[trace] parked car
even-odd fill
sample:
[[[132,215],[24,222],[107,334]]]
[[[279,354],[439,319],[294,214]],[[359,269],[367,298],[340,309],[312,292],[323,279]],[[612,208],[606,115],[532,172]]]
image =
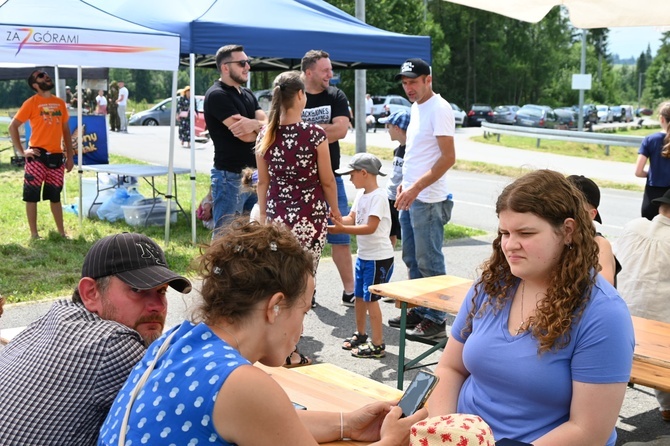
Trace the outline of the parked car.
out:
[[[557,122],[556,127],[557,129],[568,130],[576,129],[578,126],[578,116],[576,112],[569,108],[561,108],[559,109],[554,109],[554,113],[556,114]]]
[[[471,108],[467,115],[466,126],[470,127],[481,126],[482,121],[493,122],[493,110],[490,105],[478,104],[474,104]]]
[[[455,123],[455,125],[459,125],[462,127],[464,126],[466,114],[459,106],[451,102],[449,103],[453,111]]]
[[[372,96],[373,104],[373,109],[372,113],[376,122],[382,117],[400,110],[405,110],[409,115],[411,107],[411,103],[404,97],[397,95],[388,95],[384,96]]]
[[[611,106],[610,109],[612,113],[613,121],[614,122],[622,122],[623,120],[623,110],[621,106]]]
[[[654,113],[653,112],[652,110],[648,108],[643,107],[641,108],[636,109],[635,114],[638,117],[646,116],[650,116]]]
[[[129,125],[138,126],[156,126],[161,125],[169,126],[171,122],[170,120],[171,116],[172,98],[167,98],[147,110],[133,114],[129,119]],[[195,133],[196,137],[200,137],[202,133],[206,131],[206,126],[204,118],[204,96],[196,95],[196,106]]]
[[[528,127],[549,128],[554,128],[557,124],[557,118],[555,112],[551,107],[531,104],[526,104],[520,108],[517,112],[515,120],[515,125]]]
[[[496,107],[493,111],[493,123],[506,124],[513,125],[515,121],[516,113],[521,107],[514,105],[502,105]]]
[[[613,122],[613,115],[611,110],[609,106],[605,105],[597,105],[596,108],[597,108],[598,122],[605,123],[609,123]]]
[[[598,121],[598,110],[594,104],[584,104],[582,112],[584,124],[585,127],[589,127],[593,124],[596,124]],[[578,106],[573,107],[576,111],[578,108]]]

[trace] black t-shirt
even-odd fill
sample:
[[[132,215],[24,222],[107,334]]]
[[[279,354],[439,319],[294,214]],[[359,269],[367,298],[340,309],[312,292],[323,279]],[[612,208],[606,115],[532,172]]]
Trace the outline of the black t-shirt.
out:
[[[224,120],[234,115],[238,114],[251,119],[255,119],[256,111],[261,108],[252,91],[242,86],[239,92],[236,87],[226,85],[218,79],[207,91],[204,100],[204,116],[207,128],[214,144],[214,167],[219,170],[229,171],[238,173],[246,167],[256,167],[254,149],[255,143],[242,141],[234,136],[230,130],[223,124]]]
[[[302,114],[303,121],[315,124],[331,124],[333,118],[341,116],[349,118],[349,111],[347,97],[342,91],[335,87],[331,87],[318,94],[313,94],[307,93],[307,102]],[[333,171],[339,169],[340,157],[340,151],[339,140],[329,144],[329,150]]]

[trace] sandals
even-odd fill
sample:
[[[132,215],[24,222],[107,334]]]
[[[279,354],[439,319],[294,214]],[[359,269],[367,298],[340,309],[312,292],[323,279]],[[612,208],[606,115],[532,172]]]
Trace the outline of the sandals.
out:
[[[355,357],[362,358],[381,358],[385,357],[385,343],[378,345],[374,345],[371,341],[351,351],[351,355]]]
[[[354,332],[354,334],[350,338],[346,338],[343,343],[342,348],[345,350],[351,350],[357,347],[366,343],[368,339],[368,334],[359,334],[358,332]]]
[[[299,352],[298,352],[297,347],[286,359],[286,363],[282,366],[286,368],[291,368],[310,365],[312,364],[312,360]],[[292,362],[292,358],[294,353],[299,355],[299,362]]]

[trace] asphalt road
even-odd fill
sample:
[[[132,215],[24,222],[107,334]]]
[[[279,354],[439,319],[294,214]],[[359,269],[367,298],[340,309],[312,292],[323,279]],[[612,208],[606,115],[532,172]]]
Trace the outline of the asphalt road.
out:
[[[329,258],[321,261],[317,276],[317,308],[309,313],[305,320],[303,339],[300,344],[301,351],[318,362],[330,362],[395,387],[397,377],[398,331],[385,325],[384,336],[387,347],[387,356],[379,360],[357,359],[341,348],[342,340],[355,330],[353,309],[340,306],[341,284],[335,266]],[[490,242],[497,225],[493,207],[498,193],[511,180],[507,178],[466,172],[453,171],[448,174],[455,199],[453,222],[486,230],[490,234],[477,238],[450,242],[444,249],[448,273],[475,279],[477,275],[477,267],[490,255]],[[567,174],[578,173],[595,178],[623,178],[635,183],[632,165],[577,159],[514,149],[507,149],[471,142],[467,137],[480,129],[458,129],[456,137],[457,157],[515,166],[529,165],[557,170]],[[617,427],[619,435],[617,446],[632,442],[647,442],[670,433],[670,424],[661,421],[653,391],[647,388],[637,386],[628,389]],[[130,127],[128,134],[110,133],[109,138],[110,152],[163,165],[167,163],[169,129],[164,127]],[[601,210],[605,224],[602,229],[605,234],[615,238],[625,222],[639,215],[641,194],[614,190],[603,190]],[[50,302],[8,305],[0,322],[0,328],[24,326],[48,310]],[[197,301],[197,290],[185,296],[170,291],[168,325],[174,325],[189,315],[189,310]],[[196,172],[209,172],[212,164],[213,151],[211,145],[197,143],[195,153]],[[191,150],[182,148],[175,142],[175,166],[190,167]],[[394,148],[385,132],[368,133],[368,145]],[[407,275],[398,251],[393,281],[406,279]],[[406,356],[411,359],[423,351],[424,345],[408,341]],[[398,311],[393,305],[384,303],[382,309],[384,320],[397,315]],[[438,352],[425,359],[421,365],[430,371],[439,357]],[[670,445],[670,436],[654,442],[655,446]],[[409,372],[405,377],[405,387],[415,372]],[[348,134],[346,140],[353,140],[353,134]],[[347,192],[352,199],[353,190]]]

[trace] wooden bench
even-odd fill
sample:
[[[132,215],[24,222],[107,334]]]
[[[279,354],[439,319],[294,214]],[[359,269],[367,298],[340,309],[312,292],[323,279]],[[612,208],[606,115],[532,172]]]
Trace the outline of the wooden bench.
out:
[[[431,308],[453,314],[457,313],[466,295],[472,284],[472,280],[445,275],[432,277],[394,282],[371,286],[370,291],[376,294],[396,299],[396,305],[401,305],[401,318],[406,318],[406,308],[412,306],[421,306]],[[670,392],[670,323],[657,321],[633,316],[632,319],[635,332],[635,347],[630,382],[660,390]],[[405,340],[409,339],[401,328],[400,337],[398,375],[398,388],[402,389],[404,371],[414,366],[418,360],[424,358],[426,353],[405,364],[404,349]],[[431,353],[445,345],[444,340],[427,351]]]

